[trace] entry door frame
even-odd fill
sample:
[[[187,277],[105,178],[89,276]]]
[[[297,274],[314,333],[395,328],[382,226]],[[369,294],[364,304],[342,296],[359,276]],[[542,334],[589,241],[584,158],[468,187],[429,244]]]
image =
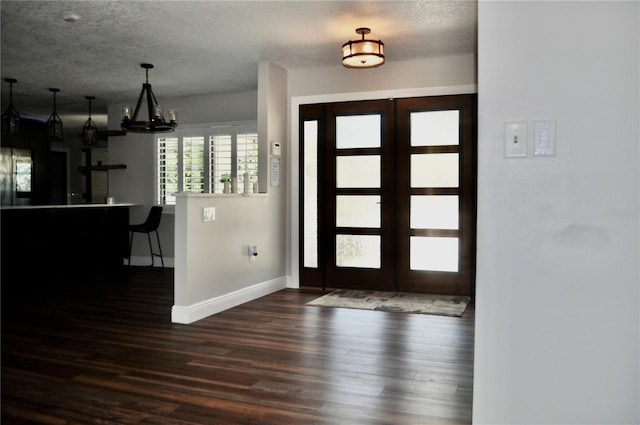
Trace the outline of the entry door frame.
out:
[[[476,95],[448,96],[338,103],[300,107],[300,129],[309,118],[321,121],[319,134],[315,137],[319,170],[325,175],[318,175],[318,203],[327,203],[318,207],[318,254],[323,260],[315,272],[302,267],[300,273],[306,284],[310,282],[309,275],[314,276],[316,285],[320,279],[324,290],[327,281],[335,283],[336,287],[384,290],[402,290],[406,292],[425,292],[461,295],[472,295],[475,266],[475,223],[476,173],[475,169],[476,145]],[[370,229],[367,234],[380,234],[382,262],[380,269],[340,268],[335,265],[335,239],[339,231],[335,219],[335,197],[340,194],[335,181],[335,162],[339,155],[378,155],[383,159],[380,190],[370,189],[382,195],[382,220],[380,232]],[[411,196],[415,190],[417,195],[455,195],[460,197],[458,230],[433,231],[421,236],[455,236],[460,242],[458,253],[460,267],[457,272],[435,272],[412,270],[409,266],[409,240],[413,235],[408,220]],[[435,154],[453,152],[459,152],[459,186],[455,189],[409,189],[410,155],[417,150]],[[455,109],[460,115],[460,135],[456,145],[430,148],[411,148],[409,141],[410,112],[423,112]],[[381,147],[364,149],[337,150],[335,136],[335,119],[340,116],[368,115],[381,114]],[[392,213],[396,190],[400,204],[399,214]],[[349,189],[344,195],[358,195],[362,189]],[[346,234],[357,233],[358,229],[345,228]],[[300,181],[301,194],[306,184],[302,175]],[[304,164],[304,151],[300,150],[300,162]],[[304,236],[303,231],[299,236],[302,244]],[[301,217],[305,210],[301,205]]]
[[[300,127],[300,105],[306,105],[353,101],[434,96],[471,94],[477,96],[478,90],[477,84],[460,84],[462,85],[431,87],[405,88],[347,93],[319,94],[292,96],[290,100],[290,119],[289,124],[290,142],[287,147],[287,159],[288,167],[287,176],[289,183],[289,195],[290,202],[288,223],[290,231],[289,240],[289,256],[287,269],[289,276],[287,287],[292,288],[299,288],[303,286],[317,287],[322,286],[321,279],[314,283],[301,285],[302,273],[300,254],[302,249],[300,220],[301,208],[301,201],[299,189],[299,183],[301,179],[301,168],[299,142],[302,131]]]

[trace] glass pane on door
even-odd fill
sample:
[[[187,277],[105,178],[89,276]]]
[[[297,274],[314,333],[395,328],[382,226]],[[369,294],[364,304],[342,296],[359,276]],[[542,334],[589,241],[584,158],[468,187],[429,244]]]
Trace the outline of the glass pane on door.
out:
[[[458,272],[458,247],[459,243],[458,238],[446,237],[410,237],[410,266],[411,270],[424,270],[433,271]]]
[[[380,207],[381,196],[336,196],[336,227],[342,227],[380,228],[381,223],[381,214]]]
[[[379,188],[381,180],[381,164],[379,155],[358,155],[356,156],[340,156],[336,157],[336,187],[341,188]]]
[[[450,110],[448,111],[438,111],[414,112],[410,114],[411,136],[411,146],[434,146],[459,145],[459,110]]]
[[[336,117],[336,149],[359,148],[376,148],[381,146],[381,117],[378,113],[374,115],[362,115],[340,116]]]
[[[457,230],[459,227],[459,201],[457,195],[429,196],[423,196],[411,196],[410,225],[412,229],[450,229]]]
[[[305,188],[303,197],[304,207],[303,227],[304,237],[304,247],[303,251],[304,255],[303,263],[304,267],[318,268],[318,180],[317,157],[318,131],[318,120],[304,121],[304,162],[303,166],[304,188]]]
[[[379,269],[381,264],[381,237],[376,235],[350,235],[338,234],[336,237],[336,266],[341,267],[350,267]]]
[[[437,188],[452,187],[454,188],[459,186],[459,154],[455,153],[447,153],[443,154],[411,154],[411,188],[428,187]]]

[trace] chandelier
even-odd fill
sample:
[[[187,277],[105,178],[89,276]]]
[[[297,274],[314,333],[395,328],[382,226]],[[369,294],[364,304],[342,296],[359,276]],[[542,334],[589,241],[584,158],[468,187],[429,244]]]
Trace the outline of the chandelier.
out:
[[[121,126],[122,130],[129,132],[147,133],[166,132],[170,132],[174,130],[177,125],[177,112],[174,110],[169,110],[168,114],[169,118],[168,122],[164,119],[162,107],[158,104],[149,82],[149,69],[153,68],[153,64],[143,63],[140,66],[146,70],[146,83],[144,83],[133,114],[129,105],[122,106],[122,121]],[[140,120],[138,117],[142,109],[147,108],[147,120]],[[143,98],[147,99],[143,107]]]
[[[54,106],[53,111],[46,124],[47,126],[47,134],[50,141],[55,142],[63,142],[63,125],[62,121],[58,115],[56,109],[56,93],[61,90],[57,88],[50,88],[49,91],[53,93]]]
[[[83,143],[86,145],[97,145],[97,128],[96,124],[92,121],[91,114],[91,102],[96,98],[93,96],[85,96],[89,103],[89,115],[88,119],[82,128]]]
[[[362,27],[355,30],[356,33],[361,34],[362,40],[349,41],[342,46],[343,61],[343,65],[348,68],[368,68],[377,67],[383,64],[385,60],[384,51],[384,43],[379,40],[373,40],[365,39],[365,35],[370,33],[371,29]]]

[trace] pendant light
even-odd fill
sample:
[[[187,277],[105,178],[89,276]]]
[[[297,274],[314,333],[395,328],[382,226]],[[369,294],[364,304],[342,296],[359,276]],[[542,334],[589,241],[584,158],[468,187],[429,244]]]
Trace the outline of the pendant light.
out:
[[[88,119],[82,128],[83,142],[86,145],[97,145],[97,128],[96,124],[92,121],[91,114],[91,102],[96,98],[93,96],[85,96],[89,103],[89,115]]]
[[[147,133],[166,132],[173,132],[177,124],[177,112],[174,110],[168,110],[169,120],[168,122],[164,119],[162,107],[158,104],[149,82],[149,69],[153,68],[153,64],[143,63],[140,66],[146,70],[146,83],[144,83],[135,110],[132,115],[130,105],[124,105],[122,109],[122,115],[123,119],[121,125],[122,130],[129,132]],[[138,116],[146,106],[148,120],[139,120]],[[146,105],[142,106],[143,100],[146,96]]]
[[[56,109],[56,93],[61,90],[57,88],[49,88],[49,91],[53,93],[53,97],[54,101],[53,106],[54,106],[53,111],[47,122],[47,134],[50,141],[55,142],[63,142],[63,125],[62,121],[58,115]]]
[[[342,46],[343,60],[343,65],[348,68],[368,68],[377,67],[383,64],[385,60],[384,51],[384,43],[379,40],[373,40],[365,39],[365,35],[370,33],[371,29],[362,27],[356,29],[356,33],[362,36],[362,40],[349,41]]]
[[[8,106],[6,110],[2,115],[2,135],[13,135],[19,133],[19,125],[20,117],[18,112],[13,104],[12,91],[12,87],[14,83],[17,83],[17,80],[12,78],[5,78],[4,81],[10,83],[10,101]]]

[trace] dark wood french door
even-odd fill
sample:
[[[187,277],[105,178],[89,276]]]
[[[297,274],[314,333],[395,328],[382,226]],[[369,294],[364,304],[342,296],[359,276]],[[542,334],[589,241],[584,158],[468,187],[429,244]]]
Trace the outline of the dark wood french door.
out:
[[[302,285],[345,288],[472,295],[475,264],[475,178],[475,95],[461,95],[308,105],[300,106],[300,197],[301,201],[300,220],[300,277]]]

